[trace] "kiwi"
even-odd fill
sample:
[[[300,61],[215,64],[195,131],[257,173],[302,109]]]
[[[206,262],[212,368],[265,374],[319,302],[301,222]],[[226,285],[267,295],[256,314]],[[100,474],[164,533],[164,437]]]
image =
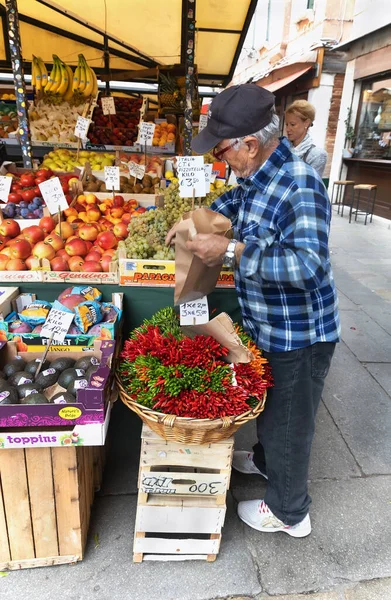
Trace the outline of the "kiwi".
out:
[[[24,398],[30,394],[35,393],[39,393],[43,390],[42,389],[37,383],[25,383],[27,384],[19,385],[17,388],[17,392],[20,400]]]
[[[20,357],[16,357],[10,361],[3,367],[3,371],[4,375],[8,378],[15,373],[21,371],[23,371],[25,366],[26,366],[26,363],[24,359]]]
[[[34,376],[36,372],[37,368],[41,361],[42,360],[38,358],[33,360],[32,360],[27,363],[25,368],[24,369],[25,372],[29,373]],[[42,364],[41,370],[45,370],[50,367],[50,362],[46,360],[45,361],[43,365]]]
[[[120,182],[121,184],[125,184],[129,183],[129,178],[125,176],[120,176]]]
[[[85,372],[83,369],[67,368],[69,369],[64,370],[60,375],[57,383],[62,387],[66,389],[67,389],[70,384],[76,379],[80,377],[84,376]]]
[[[48,369],[40,372],[37,377],[35,381],[38,385],[40,385],[43,390],[53,385],[57,382],[59,375],[59,371],[53,368]]]
[[[76,369],[82,369],[86,371],[90,368],[88,367],[99,365],[99,361],[96,357],[92,355],[87,355],[89,356],[84,356],[79,359],[75,362],[74,367]]]
[[[18,404],[19,400],[17,391],[14,387],[10,386],[9,386],[5,389],[3,389],[0,393],[0,405],[3,404]]]
[[[68,357],[61,357],[59,358],[54,360],[50,365],[50,367],[55,369],[58,371],[62,372],[67,369],[69,369],[75,366],[75,359]]]
[[[49,403],[49,400],[41,393],[33,393],[26,396],[21,400],[21,404],[45,404]]]
[[[83,377],[78,377],[71,382],[67,388],[67,392],[68,392],[76,397],[78,389],[82,389],[88,386],[88,381],[85,376],[81,376]]]
[[[152,184],[153,186],[157,185],[160,185],[160,179],[159,177],[156,177],[152,178]]]
[[[133,186],[133,193],[137,193],[136,194],[144,192],[143,191],[143,186],[141,184],[137,184]]]
[[[34,378],[31,374],[25,371],[20,371],[10,376],[8,380],[8,383],[13,386],[24,385],[22,384],[32,383]]]
[[[76,398],[71,393],[67,392],[60,392],[56,394],[51,398],[51,402],[58,404],[69,403],[71,404],[76,402]]]

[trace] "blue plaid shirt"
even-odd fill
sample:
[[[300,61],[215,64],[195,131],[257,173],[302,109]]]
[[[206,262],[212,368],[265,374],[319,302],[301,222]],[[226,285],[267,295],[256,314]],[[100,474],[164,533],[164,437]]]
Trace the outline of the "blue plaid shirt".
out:
[[[281,138],[277,148],[255,174],[245,179],[238,179],[239,185],[223,195],[212,204],[212,209],[223,214],[231,220],[234,231],[234,238],[246,244],[239,265],[235,271],[235,282],[243,317],[244,327],[261,349],[272,352],[288,351],[308,346],[318,342],[335,342],[339,340],[340,328],[337,297],[329,258],[328,241],[331,213],[331,206],[322,180],[312,168],[292,153],[286,138]]]

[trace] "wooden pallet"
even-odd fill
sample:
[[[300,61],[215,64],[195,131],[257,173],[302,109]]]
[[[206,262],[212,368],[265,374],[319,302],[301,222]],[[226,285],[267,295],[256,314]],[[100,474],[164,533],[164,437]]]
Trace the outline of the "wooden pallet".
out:
[[[224,522],[226,510],[226,495],[229,487],[233,446],[233,438],[209,445],[186,445],[165,441],[144,425],[142,432],[142,440],[138,486],[138,500],[133,555],[133,562],[141,562],[145,560],[201,560],[214,561],[218,555],[221,539],[221,532]]]
[[[64,448],[35,448],[7,450],[0,451],[0,571],[77,562],[82,559],[87,537],[92,503],[95,491],[100,486],[104,462],[104,447],[66,447]]]

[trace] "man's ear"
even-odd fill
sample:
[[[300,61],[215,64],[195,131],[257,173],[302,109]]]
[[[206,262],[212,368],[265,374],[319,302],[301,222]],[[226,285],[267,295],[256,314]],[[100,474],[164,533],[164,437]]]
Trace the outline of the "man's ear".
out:
[[[245,143],[246,143],[248,147],[249,157],[251,158],[255,158],[259,152],[260,144],[257,138],[252,136],[247,138],[246,137]]]

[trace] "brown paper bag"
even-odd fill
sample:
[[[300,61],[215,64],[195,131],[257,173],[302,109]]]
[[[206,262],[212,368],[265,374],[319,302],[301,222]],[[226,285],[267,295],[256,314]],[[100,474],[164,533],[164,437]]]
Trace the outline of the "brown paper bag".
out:
[[[244,346],[235,330],[233,322],[229,316],[225,313],[221,313],[206,324],[182,326],[183,333],[187,336],[193,338],[197,335],[211,336],[223,346],[229,350],[226,360],[230,363],[247,363],[254,359],[250,350]]]
[[[228,237],[232,236],[230,219],[207,208],[200,208],[184,214],[177,227],[175,241],[175,286],[174,301],[176,305],[186,302],[193,301],[213,291],[221,270],[221,266],[208,267],[186,247],[186,242],[191,240],[197,233],[225,235]]]

